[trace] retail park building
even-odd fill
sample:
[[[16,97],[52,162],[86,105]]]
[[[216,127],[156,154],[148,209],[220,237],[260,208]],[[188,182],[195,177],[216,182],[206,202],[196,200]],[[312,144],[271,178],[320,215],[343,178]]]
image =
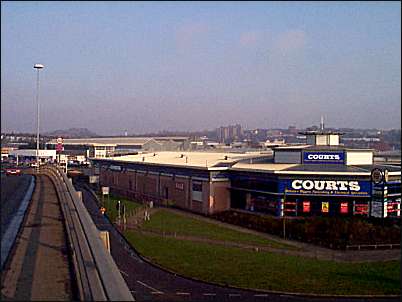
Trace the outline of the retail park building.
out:
[[[350,149],[339,145],[339,132],[316,131],[303,133],[307,138],[306,144],[273,148],[273,152],[226,153],[210,152],[154,152],[109,158],[91,158],[101,186],[110,187],[112,193],[143,201],[151,201],[164,204],[168,203],[180,208],[207,215],[232,208],[267,213],[277,216],[337,216],[358,215],[382,217],[400,216],[401,190],[401,166],[375,164],[373,160],[373,149]]]

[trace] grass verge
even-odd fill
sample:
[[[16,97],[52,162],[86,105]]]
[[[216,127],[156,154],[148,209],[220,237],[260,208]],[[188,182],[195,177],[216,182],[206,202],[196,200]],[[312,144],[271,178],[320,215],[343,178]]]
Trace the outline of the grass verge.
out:
[[[98,194],[98,199],[100,203],[104,202],[104,206],[106,209],[106,213],[111,221],[113,221],[117,218],[118,214],[116,207],[117,202],[120,200],[123,205],[124,203],[126,210],[126,216],[128,216],[132,215],[135,211],[141,207],[142,207],[142,204],[137,202],[120,197],[112,195],[109,195],[109,197],[105,196],[102,202],[102,196]]]
[[[265,252],[257,252],[235,248],[214,245],[141,234],[135,231],[126,231],[125,236],[136,249],[144,256],[164,267],[183,275],[215,283],[246,288],[306,293],[344,295],[383,295],[400,293],[400,261],[393,261],[370,263],[340,263],[329,261],[324,261]]]
[[[271,240],[264,238],[264,237],[248,233],[245,233],[227,228],[226,227],[188,217],[170,212],[164,209],[160,209],[151,216],[151,220],[143,223],[142,228],[146,230],[171,233],[175,233],[178,235],[199,237],[214,240],[266,246],[277,248],[296,249],[296,247]]]

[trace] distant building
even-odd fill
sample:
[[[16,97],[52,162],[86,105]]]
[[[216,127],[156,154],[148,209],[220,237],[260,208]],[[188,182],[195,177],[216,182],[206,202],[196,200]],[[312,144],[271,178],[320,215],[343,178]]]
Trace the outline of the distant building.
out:
[[[290,134],[297,135],[298,133],[298,131],[296,127],[294,126],[289,126],[288,129],[288,134]]]
[[[20,162],[25,161],[32,161],[36,159],[37,154],[37,150],[35,149],[19,149],[17,150],[10,150],[8,156],[15,159]],[[56,160],[56,150],[38,150],[38,155],[40,163],[53,162]]]
[[[82,154],[87,156],[85,157],[105,158],[120,155],[130,154],[147,151],[151,152],[156,151],[182,151],[190,149],[190,141],[188,137],[113,137],[109,138],[93,138],[71,139],[63,139],[64,151],[73,150],[80,150]],[[57,139],[53,139],[46,144],[51,149],[55,149],[57,143]]]
[[[235,125],[231,125],[223,127],[217,128],[217,140],[221,143],[230,143],[234,141],[238,141],[242,139],[243,135],[243,131],[242,130],[241,125],[237,124]]]

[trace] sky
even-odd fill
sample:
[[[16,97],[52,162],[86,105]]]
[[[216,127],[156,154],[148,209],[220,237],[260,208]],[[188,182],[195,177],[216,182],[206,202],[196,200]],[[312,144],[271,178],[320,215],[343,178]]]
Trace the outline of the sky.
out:
[[[321,114],[325,117],[325,126],[337,128],[361,128],[400,129],[401,119],[401,2],[94,2],[13,2],[1,1],[1,132],[36,132],[36,70],[32,67],[37,62],[46,65],[39,73],[40,132],[72,128],[85,128],[103,135],[139,134],[166,130],[196,131],[238,123],[245,129],[264,128],[286,128],[291,125],[301,128],[319,124]]]

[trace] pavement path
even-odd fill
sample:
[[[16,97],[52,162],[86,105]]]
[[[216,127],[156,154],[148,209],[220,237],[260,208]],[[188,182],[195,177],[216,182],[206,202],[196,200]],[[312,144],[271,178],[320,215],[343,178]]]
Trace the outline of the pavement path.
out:
[[[70,269],[66,239],[60,206],[54,185],[47,176],[40,175],[36,180],[35,190],[21,230],[17,238],[13,253],[5,267],[2,273],[1,286],[1,301],[28,301],[32,300],[43,301],[67,301],[75,299]]]

